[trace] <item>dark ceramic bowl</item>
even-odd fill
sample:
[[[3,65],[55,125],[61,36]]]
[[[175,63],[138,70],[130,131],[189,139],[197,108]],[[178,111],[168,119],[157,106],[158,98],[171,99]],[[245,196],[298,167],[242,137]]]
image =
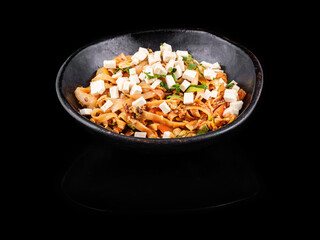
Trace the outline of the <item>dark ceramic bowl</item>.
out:
[[[75,52],[64,62],[59,71],[56,80],[56,89],[58,97],[62,105],[71,116],[82,125],[93,133],[98,138],[102,138],[118,146],[132,147],[136,149],[154,150],[161,146],[163,148],[166,144],[166,150],[173,149],[187,149],[191,146],[194,148],[200,146],[205,146],[228,135],[245,122],[254,109],[261,94],[263,82],[263,76],[262,69],[257,58],[246,48],[224,37],[206,30],[182,29],[169,29],[165,30],[148,31],[129,33],[122,35],[113,35],[81,48]],[[121,135],[108,130],[91,122],[85,117],[80,115],[78,110],[80,106],[74,95],[74,90],[79,86],[88,86],[91,79],[96,70],[102,66],[103,60],[114,58],[122,52],[126,55],[132,55],[140,46],[157,50],[163,41],[172,45],[173,50],[186,50],[193,55],[196,60],[211,62],[219,62],[230,79],[234,79],[247,92],[243,107],[237,119],[231,123],[215,131],[201,135],[185,138],[163,139],[155,139],[139,138]]]

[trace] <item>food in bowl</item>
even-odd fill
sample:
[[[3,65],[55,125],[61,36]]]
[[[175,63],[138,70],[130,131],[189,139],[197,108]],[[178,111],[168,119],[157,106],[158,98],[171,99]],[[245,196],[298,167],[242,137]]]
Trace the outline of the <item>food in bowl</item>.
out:
[[[172,51],[172,46],[167,43],[160,43],[160,50],[154,51],[141,46],[135,54],[126,56],[122,53],[113,59],[103,61],[103,66],[97,70],[89,85],[85,87],[81,86],[77,87],[74,92],[77,99],[82,107],[78,112],[82,115],[88,117],[90,121],[118,134],[146,138],[179,138],[199,135],[216,130],[232,122],[237,118],[242,107],[246,92],[239,86],[235,80],[228,80],[227,75],[222,69],[218,62],[210,63],[203,61],[198,63],[188,51],[182,50]]]

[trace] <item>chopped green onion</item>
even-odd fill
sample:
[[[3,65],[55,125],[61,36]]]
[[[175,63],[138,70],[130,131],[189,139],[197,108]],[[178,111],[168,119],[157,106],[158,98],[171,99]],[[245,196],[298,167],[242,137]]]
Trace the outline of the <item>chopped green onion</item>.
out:
[[[205,124],[200,128],[202,129],[200,129],[195,133],[198,135],[200,135],[206,133],[210,130],[206,124]]]
[[[170,95],[165,98],[170,99],[176,97],[182,98],[181,97],[180,95],[179,95]]]

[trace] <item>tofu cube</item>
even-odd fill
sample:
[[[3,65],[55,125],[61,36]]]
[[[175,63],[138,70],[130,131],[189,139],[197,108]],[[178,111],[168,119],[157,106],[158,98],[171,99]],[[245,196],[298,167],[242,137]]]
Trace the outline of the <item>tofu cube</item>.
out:
[[[136,69],[135,68],[131,68],[130,67],[129,72],[130,77],[132,75],[136,75]]]
[[[101,94],[105,91],[105,87],[104,82],[103,80],[99,80],[97,81],[91,82],[90,85],[90,90],[92,95],[96,95]]]
[[[134,137],[146,138],[147,134],[147,132],[135,132],[134,135]]]
[[[141,86],[137,85],[135,85],[131,88],[130,95],[139,94],[143,93],[142,92],[142,90]]]
[[[207,89],[206,89],[203,95],[203,98],[207,100],[211,97],[211,92]]]
[[[142,97],[139,98],[135,101],[132,102],[132,106],[137,106],[135,107],[139,106],[142,106],[146,104],[146,100]]]
[[[195,79],[197,72],[192,70],[187,69],[183,74],[182,77],[183,78],[190,81],[191,82]]]
[[[239,111],[239,109],[240,111],[243,105],[243,101],[240,100],[240,101],[231,102],[230,104],[230,108],[231,107]]]
[[[119,91],[122,91],[124,82],[127,81],[128,78],[126,77],[120,77],[116,80],[117,86]]]
[[[129,79],[132,84],[139,84],[140,82],[138,75],[134,74],[136,75],[130,75]]]
[[[130,89],[130,82],[131,81],[128,80],[124,81],[122,91],[124,93],[129,93]]]
[[[152,66],[148,66],[144,68],[146,69],[143,70],[144,73],[148,73],[150,76],[154,76],[153,70]]]
[[[239,110],[235,109],[231,107],[229,107],[225,109],[222,115],[223,115],[223,117],[227,116],[228,114],[237,115],[239,114]]]
[[[205,61],[202,61],[200,64],[207,69],[212,69],[212,64]]]
[[[156,79],[152,84],[150,87],[153,89],[155,89],[162,81],[158,79]]]
[[[215,79],[217,74],[214,70],[210,69],[205,69],[204,72],[204,77],[209,80],[213,80],[214,77]]]
[[[211,96],[212,98],[216,98],[218,94],[218,91],[214,90],[211,91]]]
[[[172,59],[175,60],[176,58],[176,53],[175,53],[171,51],[163,51],[163,60],[164,62],[168,62]]]
[[[146,48],[140,47],[139,46],[138,52],[140,52],[144,53],[148,55],[149,53],[149,52]]]
[[[139,79],[142,81],[144,81],[147,77],[145,73],[143,72],[142,71],[139,75]]]
[[[169,73],[170,69],[171,67],[173,70],[174,66],[175,60],[171,59],[166,65],[165,68]]]
[[[173,80],[175,79],[171,76],[173,75],[167,75],[166,78],[166,82],[168,86],[169,89],[171,89],[174,84],[175,86],[176,82]]]
[[[193,92],[186,92],[188,93],[184,93],[184,104],[189,104],[193,103],[194,99],[194,97]]]
[[[101,108],[105,113],[107,109],[108,110],[113,104],[114,103],[110,100],[106,100],[108,101],[101,107]]]
[[[211,68],[214,69],[221,69],[221,67],[219,63],[217,62],[215,63],[213,63]]]
[[[156,62],[158,63],[154,64],[153,70],[154,74],[165,75],[167,74],[167,70],[162,66],[160,62]]]
[[[148,61],[149,65],[153,65],[154,63],[162,61],[161,60],[161,55],[160,57],[161,52],[159,51],[157,51],[151,54],[149,54],[148,59]]]
[[[113,78],[117,79],[123,76],[123,74],[121,70],[116,73],[117,74],[112,75],[112,79]]]
[[[160,49],[161,53],[165,51],[169,51],[172,52],[172,46],[166,43],[163,43],[160,47]]]
[[[182,71],[179,65],[178,65],[174,68],[176,68],[176,71],[174,73],[176,79],[179,79],[182,75]]]
[[[232,89],[225,89],[224,96],[223,96],[226,102],[233,102],[237,101],[237,97],[238,95],[237,91],[236,91]]]
[[[112,87],[108,90],[110,90],[110,97],[113,98],[119,98],[119,93],[118,88],[119,87],[116,86]]]
[[[84,109],[80,109],[80,114],[83,115],[91,115],[92,111],[92,109],[88,108],[82,108]]]
[[[107,68],[116,68],[116,61],[114,60],[104,60],[103,63],[104,67]]]
[[[188,57],[189,56],[188,51],[185,51],[177,50],[176,53],[178,56],[184,57]]]
[[[171,134],[173,134],[169,131],[165,131],[163,134],[163,138],[171,138]]]
[[[184,62],[183,60],[177,60],[179,61],[175,61],[174,65],[175,67],[178,66],[180,67],[181,71],[185,71],[185,67]]]
[[[171,109],[166,102],[164,102],[160,104],[159,107],[162,111],[165,115],[166,114],[170,112],[171,110]]]
[[[190,85],[192,83],[188,82],[190,81],[184,80],[180,86],[179,88],[184,92],[185,90],[186,92],[186,90]]]

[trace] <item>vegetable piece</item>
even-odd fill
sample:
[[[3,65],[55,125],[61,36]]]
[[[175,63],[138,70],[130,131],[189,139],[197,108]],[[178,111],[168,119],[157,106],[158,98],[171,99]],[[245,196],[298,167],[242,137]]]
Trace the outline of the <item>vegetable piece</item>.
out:
[[[160,123],[157,128],[159,130],[163,133],[167,131],[168,131],[172,132],[172,128],[168,127],[168,126],[161,123]]]
[[[209,130],[208,126],[206,125],[208,124],[204,124],[196,133],[198,135],[200,135],[208,132]]]

